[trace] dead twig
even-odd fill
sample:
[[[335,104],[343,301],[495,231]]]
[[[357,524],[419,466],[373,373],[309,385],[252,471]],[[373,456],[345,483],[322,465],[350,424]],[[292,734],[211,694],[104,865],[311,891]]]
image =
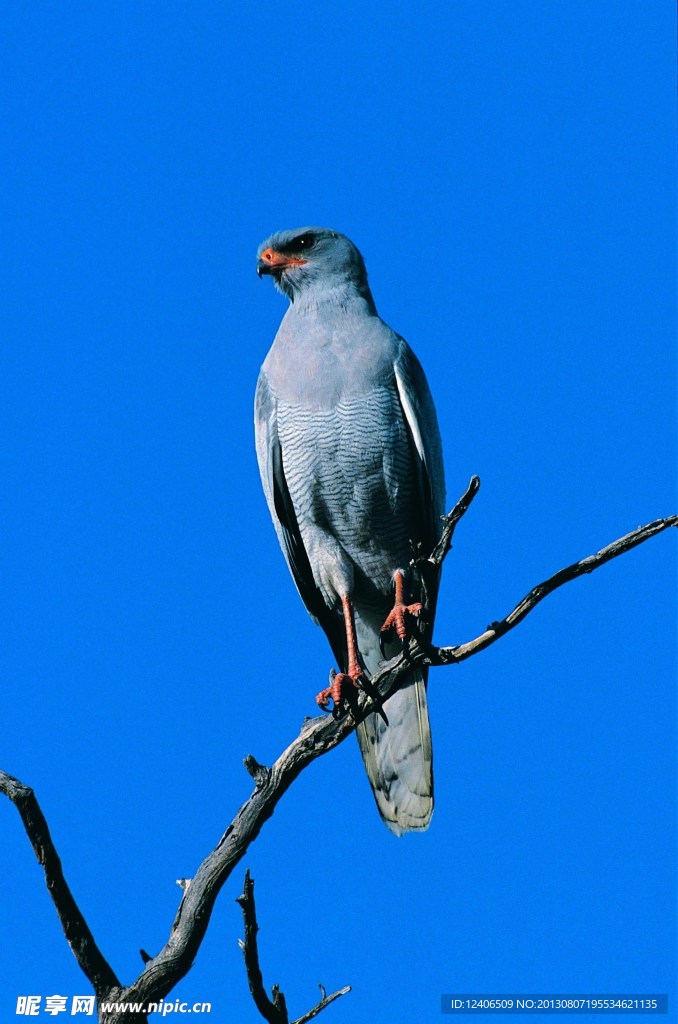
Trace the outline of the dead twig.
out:
[[[273,986],[271,1000],[266,993],[259,962],[257,935],[258,926],[254,896],[254,881],[247,870],[245,875],[243,893],[236,900],[242,909],[245,932],[245,939],[238,942],[243,952],[250,991],[256,1006],[263,1018],[270,1024],[290,1024],[284,995],[277,985]],[[351,990],[349,985],[328,996],[324,988],[320,985],[322,996],[320,1002],[292,1024],[303,1024],[316,1016],[328,1005]]]
[[[454,647],[442,647],[438,649],[439,665],[463,661],[487,647],[516,626],[547,596],[563,585],[583,575],[589,574],[604,564],[634,548],[667,529],[678,526],[678,514],[641,526],[598,551],[560,570],[543,582],[533,587],[504,619],[491,623],[481,635],[470,641]]]
[[[101,996],[121,984],[99,949],[64,877],[62,866],[45,819],[32,789],[0,769],[0,792],[4,793],[17,808],[36,856],[44,871],[46,885],[55,907],[66,938],[79,966],[92,985],[97,996]]]

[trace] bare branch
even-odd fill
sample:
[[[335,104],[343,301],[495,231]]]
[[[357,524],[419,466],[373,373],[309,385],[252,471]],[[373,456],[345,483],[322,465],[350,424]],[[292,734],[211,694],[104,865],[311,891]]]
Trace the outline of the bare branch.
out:
[[[351,987],[347,986],[327,996],[324,987],[320,985],[322,996],[320,1002],[300,1018],[293,1022],[293,1024],[304,1024],[315,1017],[327,1006],[341,996],[345,995],[351,991]]]
[[[607,562],[621,555],[667,529],[678,525],[678,514],[665,518],[656,520],[631,532],[608,545],[596,553],[580,560],[561,570],[533,588],[503,620],[492,623],[480,636],[459,646],[438,648],[438,659],[431,664],[448,664],[463,661],[489,646],[516,626],[548,595],[566,583],[579,577],[590,573]]]
[[[480,478],[474,474],[464,495],[460,498],[451,512],[443,518],[445,524],[439,541],[427,560],[437,567],[441,566],[444,559],[452,547],[452,538],[457,524],[469,508],[480,487]]]
[[[307,765],[345,740],[355,729],[357,724],[387,699],[413,664],[446,665],[460,662],[480,652],[517,625],[548,594],[569,581],[594,570],[668,528],[678,525],[678,516],[671,516],[642,526],[599,551],[558,572],[530,591],[502,621],[492,623],[482,634],[464,644],[438,648],[424,644],[421,639],[412,640],[404,653],[386,663],[370,682],[369,690],[377,700],[361,692],[352,707],[335,709],[331,715],[305,720],[298,738],[287,747],[270,768],[262,767],[249,755],[244,764],[255,780],[255,787],[211,853],[205,859],[184,891],[166,946],[146,966],[133,985],[116,991],[116,1000],[145,1003],[163,998],[190,969],[207,929],[215,901],[226,880],[273,813],[280,799]],[[39,860],[45,865],[46,878],[64,928],[76,958],[98,992],[120,984],[98,950],[64,882],[59,861],[32,792],[9,776],[1,775],[0,787],[17,804]],[[449,549],[455,526],[468,508],[480,485],[474,476],[466,492],[446,519],[441,541],[428,559],[415,558],[416,566],[426,563],[438,569]],[[342,992],[326,998],[296,1024],[308,1020]],[[280,993],[274,994],[273,1005],[280,1010],[284,1004]]]
[[[279,989],[275,993],[278,1005],[274,1004],[269,998],[265,990],[259,962],[257,935],[258,927],[254,897],[254,881],[247,870],[245,875],[243,892],[236,900],[242,909],[245,931],[245,939],[239,942],[243,952],[250,991],[256,1006],[260,1013],[269,1024],[288,1024],[288,1014],[280,1009],[280,1000],[282,994]]]
[[[269,999],[264,988],[263,979],[259,963],[258,944],[257,940],[258,926],[254,896],[254,881],[247,870],[245,874],[243,893],[236,900],[242,909],[245,931],[245,939],[239,941],[244,956],[249,987],[256,1006],[262,1016],[270,1024],[289,1024],[289,1019],[283,994],[277,985],[272,988],[273,1000]],[[324,988],[320,985],[322,998],[316,1005],[292,1024],[303,1024],[316,1016],[327,1006],[341,996],[351,991],[350,985],[328,996]]]
[[[97,996],[101,997],[121,983],[100,951],[64,877],[61,863],[50,834],[48,826],[33,791],[14,777],[0,770],[0,789],[16,806],[38,861],[43,868],[47,887],[54,904],[66,938],[81,969],[92,985]]]
[[[255,790],[240,809],[213,852],[202,863],[181,903],[167,944],[128,991],[128,999],[147,1001],[166,994],[188,970],[202,941],[216,897],[222,886],[275,809],[280,799],[305,767],[346,739],[360,721],[375,709],[375,703],[362,692],[350,713],[335,712],[332,716],[306,720],[297,739],[282,753],[267,773],[258,774]],[[454,664],[480,651],[517,624],[547,594],[569,580],[594,569],[678,522],[678,515],[651,523],[620,539],[598,553],[556,574],[531,592],[501,623],[496,623],[479,637],[462,646],[442,648],[425,648],[420,641],[411,641],[408,651],[386,663],[370,682],[383,701],[395,690],[401,677],[416,663],[432,665]],[[466,493],[447,519],[453,530],[478,489],[479,483],[472,480]]]

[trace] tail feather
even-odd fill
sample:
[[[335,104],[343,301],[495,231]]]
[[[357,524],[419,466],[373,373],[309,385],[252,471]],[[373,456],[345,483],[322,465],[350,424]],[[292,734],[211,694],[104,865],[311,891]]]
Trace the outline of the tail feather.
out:
[[[426,669],[416,668],[406,682],[384,703],[384,710],[388,718],[388,727],[377,713],[369,716],[357,729],[357,736],[367,773],[379,811],[387,827],[398,836],[410,831],[425,831],[430,823],[433,807],[432,745],[426,693]]]

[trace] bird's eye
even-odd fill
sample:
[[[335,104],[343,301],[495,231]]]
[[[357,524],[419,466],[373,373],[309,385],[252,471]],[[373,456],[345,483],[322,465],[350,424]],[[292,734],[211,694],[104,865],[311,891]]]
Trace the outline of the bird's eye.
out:
[[[295,250],[300,251],[307,251],[313,248],[316,242],[316,238],[312,233],[307,233],[295,239],[294,246]]]

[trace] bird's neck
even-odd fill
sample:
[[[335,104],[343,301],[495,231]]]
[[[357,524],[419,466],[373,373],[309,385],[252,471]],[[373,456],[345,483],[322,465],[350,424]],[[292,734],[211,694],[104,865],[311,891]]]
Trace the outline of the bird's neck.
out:
[[[306,287],[294,295],[289,311],[290,315],[306,316],[319,314],[329,316],[349,312],[353,315],[363,315],[372,316],[376,315],[376,308],[367,282],[358,282],[348,279],[339,281],[329,288],[326,283]]]

